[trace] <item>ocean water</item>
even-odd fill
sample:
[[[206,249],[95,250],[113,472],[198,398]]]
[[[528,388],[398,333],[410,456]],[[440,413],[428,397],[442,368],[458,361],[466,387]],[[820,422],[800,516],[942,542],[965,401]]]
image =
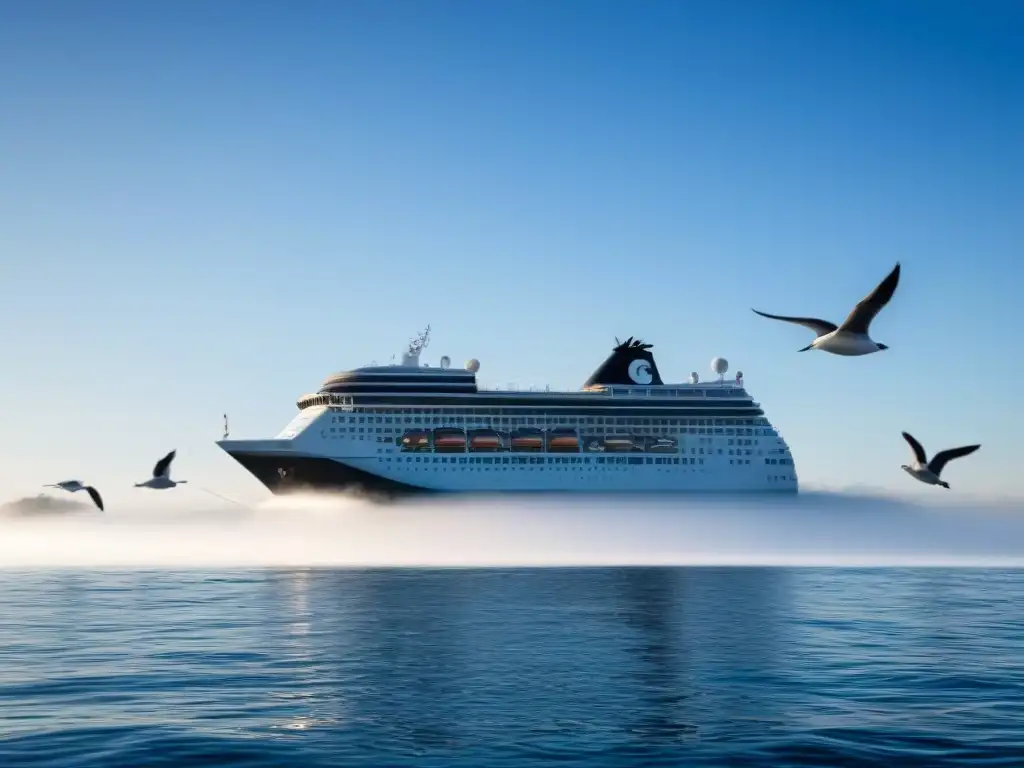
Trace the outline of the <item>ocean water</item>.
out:
[[[132,766],[759,766],[1024,766],[1024,571],[998,568],[861,568],[761,567],[116,569],[112,568],[0,570],[0,766]]]

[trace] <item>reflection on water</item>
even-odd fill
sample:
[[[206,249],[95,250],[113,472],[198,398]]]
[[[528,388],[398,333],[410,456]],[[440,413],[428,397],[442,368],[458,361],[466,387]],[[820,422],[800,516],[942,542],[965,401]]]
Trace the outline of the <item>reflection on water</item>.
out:
[[[691,710],[694,705],[693,687],[695,675],[693,647],[685,641],[687,631],[685,619],[690,599],[690,575],[677,569],[654,568],[642,570],[624,570],[619,575],[620,607],[613,618],[635,631],[635,646],[627,651],[638,703],[636,721],[629,729],[638,748],[648,742],[669,741],[691,735],[696,732]]]
[[[1018,571],[842,570],[746,568],[549,569],[197,572],[0,573],[0,642],[6,657],[0,672],[0,722],[5,722],[0,765],[88,765],[185,764],[204,755],[247,754],[247,765],[524,765],[739,764],[779,765],[875,763],[940,765],[1023,754],[1021,692],[1024,688],[1024,574]]]
[[[451,579],[432,579],[409,573],[381,571],[369,574],[355,585],[349,577],[337,586],[344,587],[350,584],[362,590],[362,598],[367,609],[362,612],[357,651],[368,685],[359,702],[363,715],[397,726],[393,735],[420,749],[432,749],[456,745],[458,718],[454,709],[465,673],[465,660],[461,643],[454,631],[462,621],[458,614],[464,607],[458,583]]]

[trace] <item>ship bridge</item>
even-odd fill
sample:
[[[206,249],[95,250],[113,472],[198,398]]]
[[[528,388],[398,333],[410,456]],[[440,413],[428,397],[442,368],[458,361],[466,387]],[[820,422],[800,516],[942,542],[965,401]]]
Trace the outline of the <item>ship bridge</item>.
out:
[[[326,379],[321,386],[319,393],[352,394],[378,392],[410,392],[438,394],[473,394],[478,391],[475,373],[465,370],[397,365],[385,366],[371,366],[334,374]]]

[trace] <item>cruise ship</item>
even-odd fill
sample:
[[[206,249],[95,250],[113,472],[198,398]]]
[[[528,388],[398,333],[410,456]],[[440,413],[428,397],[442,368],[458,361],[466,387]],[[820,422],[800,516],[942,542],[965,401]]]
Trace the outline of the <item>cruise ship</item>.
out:
[[[452,368],[447,356],[434,367],[419,361],[429,339],[429,329],[410,343],[400,363],[362,367],[329,376],[316,392],[298,398],[298,414],[275,438],[254,440],[227,439],[217,444],[275,494],[315,490],[357,490],[389,496],[426,492],[629,492],[633,493],[798,492],[798,479],[789,447],[745,389],[742,372],[727,380],[728,363],[720,357],[711,362],[718,379],[702,383],[694,372],[686,383],[663,383],[650,344],[631,338],[616,344],[610,354],[577,391],[491,390],[478,386],[479,361],[470,359],[462,370]]]

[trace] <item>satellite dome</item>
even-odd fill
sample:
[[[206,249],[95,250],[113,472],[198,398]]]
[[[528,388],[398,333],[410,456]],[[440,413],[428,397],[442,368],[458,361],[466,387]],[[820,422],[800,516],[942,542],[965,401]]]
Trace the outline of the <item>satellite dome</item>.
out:
[[[466,362],[465,369],[470,372],[474,373],[478,372],[480,368],[480,361],[474,358]]]
[[[718,375],[724,375],[728,370],[728,362],[725,358],[719,357],[715,357],[711,362],[711,368],[714,373]]]
[[[443,369],[449,369],[451,361],[449,356],[442,356],[440,360],[440,367]]]
[[[699,381],[699,377],[697,372],[691,372],[690,377],[690,383],[693,384],[697,384]]]

